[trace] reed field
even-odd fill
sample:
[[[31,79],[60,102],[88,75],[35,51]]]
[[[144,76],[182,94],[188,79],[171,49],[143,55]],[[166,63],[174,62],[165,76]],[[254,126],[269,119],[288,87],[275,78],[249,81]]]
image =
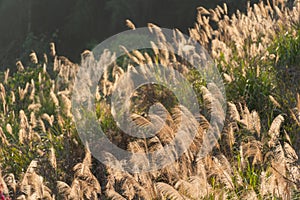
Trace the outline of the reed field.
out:
[[[179,128],[178,123],[188,124],[198,131],[188,150],[173,163],[161,169],[139,173],[131,173],[106,166],[96,159],[80,139],[73,119],[72,104],[72,94],[76,75],[81,66],[58,54],[54,43],[50,43],[48,52],[32,52],[29,56],[31,62],[25,64],[21,60],[16,63],[18,71],[13,73],[8,69],[0,75],[0,199],[110,199],[114,200],[131,199],[174,199],[178,200],[215,199],[300,199],[300,4],[299,0],[288,6],[283,0],[272,0],[248,6],[246,14],[238,11],[229,17],[226,4],[220,5],[213,9],[199,8],[195,26],[189,29],[189,36],[200,43],[207,51],[214,61],[224,81],[227,99],[217,96],[220,91],[217,85],[209,85],[216,94],[212,94],[204,80],[186,63],[178,58],[179,54],[192,55],[197,54],[193,49],[179,48],[181,52],[176,55],[154,45],[147,51],[138,50],[127,52],[125,46],[126,58],[121,58],[105,69],[104,74],[99,82],[95,96],[95,110],[102,128],[113,143],[126,150],[135,153],[145,153],[157,150],[168,144],[175,136]],[[139,126],[155,126],[145,113],[150,104],[156,103],[167,113],[166,122],[153,138],[129,138],[118,128],[111,113],[110,97],[126,71],[135,70],[135,66],[147,63],[150,67],[159,63],[183,74],[197,93],[202,112],[196,117],[192,115],[172,97],[170,91],[156,85],[145,85],[135,93],[134,104],[130,118]],[[212,110],[212,104],[227,105],[227,112],[218,111],[217,116],[226,120],[223,129],[218,131],[218,137],[213,149],[208,149],[209,153],[202,157],[198,155],[206,148],[203,141],[210,125],[209,121]],[[149,23],[147,27],[158,35],[164,45],[164,36],[157,25]],[[180,31],[175,29],[174,33],[178,46],[186,43]],[[86,50],[81,54],[83,62],[93,56],[91,50]],[[135,29],[134,21],[126,20],[127,26],[131,29]],[[119,162],[111,156],[111,162]]]

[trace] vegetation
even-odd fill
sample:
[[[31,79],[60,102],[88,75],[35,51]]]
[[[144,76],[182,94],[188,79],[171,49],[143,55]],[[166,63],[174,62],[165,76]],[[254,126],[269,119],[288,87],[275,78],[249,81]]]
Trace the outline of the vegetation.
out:
[[[168,166],[153,172],[133,173],[116,170],[104,165],[92,157],[90,149],[85,149],[78,136],[73,119],[71,98],[75,77],[79,67],[65,57],[57,55],[54,44],[50,43],[50,54],[42,57],[33,52],[29,55],[30,63],[24,67],[21,61],[17,62],[18,72],[12,74],[9,69],[0,75],[0,170],[0,197],[15,199],[243,199],[300,199],[300,168],[298,156],[300,152],[300,68],[299,63],[300,41],[300,4],[296,2],[292,7],[287,7],[283,1],[273,1],[272,5],[263,2],[249,6],[245,14],[238,11],[229,17],[226,4],[209,10],[199,6],[195,27],[189,30],[190,36],[204,46],[215,61],[226,83],[227,113],[220,112],[219,116],[226,115],[225,126],[219,132],[220,138],[212,151],[204,157],[198,156],[205,146],[203,141],[210,126],[209,117],[212,102],[222,103],[219,99],[207,89],[208,85],[185,63],[171,53],[155,49],[138,53],[139,51],[128,52],[128,63],[118,61],[105,71],[106,75],[100,80],[96,96],[96,113],[109,139],[122,148],[132,152],[143,152],[154,151],[169,143],[175,137],[180,119],[187,119],[181,123],[192,122],[198,131],[189,149],[173,163]],[[161,130],[152,138],[134,139],[127,137],[117,127],[112,116],[109,102],[112,92],[125,71],[133,70],[133,63],[140,65],[146,62],[151,66],[158,62],[168,66],[181,66],[178,70],[193,83],[195,91],[199,91],[199,100],[203,111],[197,119],[183,111],[167,89],[162,87],[145,85],[138,93],[137,98],[132,98],[140,107],[131,108],[133,112],[130,117],[140,126],[153,125],[145,113],[150,103],[161,102],[167,112],[166,122]],[[157,25],[149,24],[149,28],[161,34]],[[82,55],[83,61],[92,54],[87,50]]]
[[[244,10],[247,0],[241,0],[238,4],[233,0],[200,0],[202,1],[188,0],[183,1],[179,0],[166,1],[150,0],[152,1],[122,0],[29,0],[24,1],[16,0],[0,0],[0,70],[4,71],[7,67],[14,68],[15,59],[27,60],[27,55],[33,50],[43,54],[47,49],[47,41],[51,41],[55,42],[60,53],[67,56],[71,60],[78,62],[80,61],[80,52],[87,48],[92,48],[97,44],[110,36],[127,29],[123,22],[128,18],[132,20],[140,26],[149,22],[156,23],[163,27],[173,28],[174,27],[178,28],[186,33],[188,28],[192,26],[196,17],[196,6],[205,6],[208,8],[213,8],[218,4],[220,4],[227,1],[230,13],[235,12],[238,8]],[[258,2],[258,0],[251,0],[251,2]]]

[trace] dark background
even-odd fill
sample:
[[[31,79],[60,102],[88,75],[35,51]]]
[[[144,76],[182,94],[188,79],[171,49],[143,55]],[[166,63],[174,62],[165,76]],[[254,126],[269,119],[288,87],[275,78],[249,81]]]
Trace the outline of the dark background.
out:
[[[231,14],[238,9],[245,11],[247,0],[160,0],[0,0],[0,71],[8,68],[15,69],[15,64],[17,60],[22,60],[24,64],[27,62],[29,53],[33,50],[39,53],[49,52],[49,42],[53,41],[56,43],[58,54],[67,56],[74,62],[79,62],[80,58],[80,53],[85,49],[91,49],[96,45],[105,39],[117,33],[128,29],[125,25],[125,20],[129,19],[133,21],[137,27],[145,27],[149,21],[165,28],[179,28],[182,32],[187,33],[189,27],[193,27],[196,20],[197,6],[203,6],[207,8],[213,8],[225,1]]]

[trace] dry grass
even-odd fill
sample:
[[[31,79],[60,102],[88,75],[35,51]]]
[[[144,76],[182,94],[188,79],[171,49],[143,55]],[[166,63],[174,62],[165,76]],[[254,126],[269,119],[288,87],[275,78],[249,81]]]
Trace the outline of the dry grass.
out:
[[[200,113],[196,118],[182,105],[175,104],[169,107],[159,104],[160,108],[166,112],[165,123],[161,123],[163,119],[157,115],[146,116],[140,111],[149,105],[149,98],[152,91],[151,87],[145,87],[143,98],[137,98],[136,102],[140,107],[135,108],[130,117],[137,126],[154,129],[160,122],[162,128],[157,130],[156,137],[138,139],[120,138],[121,131],[106,126],[112,140],[129,151],[147,153],[157,150],[170,143],[180,128],[179,123],[189,128],[181,129],[187,136],[190,131],[196,131],[195,137],[187,151],[181,156],[174,155],[175,162],[159,170],[133,174],[104,166],[93,159],[90,150],[84,151],[79,142],[72,119],[71,104],[71,96],[78,65],[74,64],[65,57],[56,55],[55,45],[50,43],[50,59],[41,63],[35,53],[30,54],[31,61],[38,70],[35,78],[23,81],[20,85],[11,86],[12,78],[7,70],[0,86],[0,101],[2,105],[0,109],[1,167],[4,174],[0,174],[0,193],[15,199],[168,199],[270,199],[275,198],[286,199],[299,198],[300,182],[300,168],[298,156],[292,145],[290,134],[282,127],[287,117],[284,113],[274,116],[269,126],[262,121],[257,111],[251,110],[242,102],[225,102],[217,85],[202,85],[199,89],[203,103],[203,109],[208,113]],[[234,69],[240,67],[240,59],[247,67],[253,60],[277,60],[279,55],[269,55],[268,46],[281,30],[291,30],[294,24],[300,24],[300,5],[296,3],[292,9],[288,9],[282,2],[274,1],[272,5],[260,3],[248,8],[246,15],[239,12],[232,16],[228,16],[226,4],[210,10],[200,7],[195,28],[190,29],[190,35],[208,49],[211,55],[221,67],[224,72],[224,79],[229,83],[237,79]],[[97,90],[96,99],[100,108],[99,119],[102,123],[107,122],[111,127],[115,127],[111,121],[110,105],[107,101],[126,71],[136,71],[134,64],[142,65],[147,63],[150,69],[154,66],[156,61],[147,53],[139,51],[128,52],[125,47],[122,47],[130,60],[125,69],[113,63],[110,68],[106,68]],[[174,53],[162,50],[152,43],[153,53],[162,65],[175,69],[188,77],[191,72],[188,66],[178,60]],[[216,130],[214,138],[206,137],[211,128],[208,115],[215,111],[212,104],[220,107],[227,103],[227,113],[217,110],[218,122],[225,120],[224,130]],[[294,121],[295,127],[300,127],[300,95],[296,94],[296,103],[288,114]],[[165,37],[158,26],[149,23],[149,29],[157,34],[164,46]],[[82,53],[83,63],[93,59],[90,50]],[[157,88],[157,101],[166,98],[168,94]],[[177,44],[185,44],[181,33],[175,29]],[[283,106],[272,96],[268,96],[277,109]],[[27,72],[20,60],[17,65],[20,74]],[[22,156],[25,152],[29,154],[30,162],[22,163]],[[197,53],[190,49],[181,48],[178,53]],[[135,25],[127,19],[127,26],[135,30]],[[216,30],[210,26],[210,20],[218,24]],[[17,165],[10,159],[11,154],[16,155],[13,159],[18,158]],[[256,66],[256,77],[261,73],[260,65]],[[16,170],[18,163],[29,167]],[[110,62],[115,57],[107,52],[109,59],[105,62]],[[211,150],[209,143],[216,142],[215,147]],[[245,75],[249,69],[246,67],[241,69]],[[15,179],[13,172],[19,173]],[[134,155],[131,161],[136,161]],[[111,155],[112,161],[117,162]]]

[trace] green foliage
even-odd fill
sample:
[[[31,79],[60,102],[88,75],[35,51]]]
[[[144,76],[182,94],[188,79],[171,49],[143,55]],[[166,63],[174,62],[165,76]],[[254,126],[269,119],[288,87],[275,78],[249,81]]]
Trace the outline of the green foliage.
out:
[[[8,146],[1,144],[0,155],[1,168],[8,173],[12,173],[18,176],[22,173],[24,173],[32,160],[38,160],[46,165],[50,165],[47,161],[50,147],[55,149],[58,168],[56,175],[61,177],[66,180],[70,179],[73,175],[67,173],[81,157],[83,152],[83,148],[77,148],[81,145],[73,122],[65,117],[62,119],[65,124],[59,124],[59,118],[61,115],[61,110],[57,108],[51,99],[49,91],[50,92],[52,85],[50,77],[48,73],[43,72],[43,68],[39,64],[26,68],[25,71],[15,73],[8,78],[7,84],[4,84],[5,88],[7,94],[15,93],[15,102],[12,101],[12,96],[10,95],[6,95],[6,101],[9,106],[8,113],[4,116],[0,116],[0,127],[3,127],[3,131],[6,136],[9,143]],[[50,125],[47,120],[42,120],[45,127],[45,131],[39,126],[40,122],[35,122],[39,125],[32,129],[38,135],[31,139],[31,140],[20,142],[19,137],[20,124],[19,113],[20,110],[24,110],[28,120],[32,120],[29,117],[32,112],[27,108],[34,101],[38,102],[41,106],[37,112],[34,112],[35,118],[38,119],[45,113],[55,116],[54,124]],[[28,93],[22,100],[19,94],[18,89],[25,89],[26,85],[33,82],[35,86],[35,94],[33,99],[30,99],[30,94],[32,90],[31,85],[29,86]],[[8,123],[11,125],[13,134],[10,134],[6,127]],[[50,186],[54,189],[56,184],[54,180]],[[0,110],[1,115],[4,111],[1,105]],[[44,174],[50,173],[50,171],[45,169]],[[50,182],[50,175],[48,179]]]
[[[273,44],[270,47],[270,53],[276,54],[278,58],[276,64],[276,69],[278,72],[278,82],[281,86],[280,89],[280,93],[285,95],[281,98],[287,100],[291,98],[295,93],[300,91],[300,67],[299,63],[300,57],[300,26],[298,26],[290,32],[284,32],[276,37]],[[284,89],[285,93],[282,93]]]
[[[282,66],[283,64],[283,67],[296,65],[298,64],[299,66],[300,52],[300,25],[295,27],[292,31],[288,31],[277,36],[273,43],[270,47],[270,53],[274,53],[274,54],[278,55],[279,59],[277,63],[277,66]]]

